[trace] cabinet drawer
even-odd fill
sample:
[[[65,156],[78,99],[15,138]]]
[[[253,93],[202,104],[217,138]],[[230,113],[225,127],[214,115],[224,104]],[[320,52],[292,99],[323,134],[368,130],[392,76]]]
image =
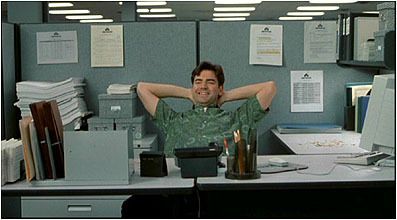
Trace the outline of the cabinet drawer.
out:
[[[23,218],[46,218],[50,217],[71,218],[121,218],[121,208],[123,201],[130,196],[61,196],[63,197],[55,196],[48,196],[46,197],[21,197],[21,214]]]

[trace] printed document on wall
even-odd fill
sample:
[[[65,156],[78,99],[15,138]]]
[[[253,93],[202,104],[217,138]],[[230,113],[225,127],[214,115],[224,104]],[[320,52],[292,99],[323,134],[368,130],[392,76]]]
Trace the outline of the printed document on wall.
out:
[[[273,65],[282,66],[282,47],[283,29],[282,25],[250,25],[250,45],[249,64],[256,64]]]
[[[336,28],[337,26],[336,21],[309,21],[304,23],[304,63],[336,63],[336,46],[337,32]]]
[[[91,67],[121,67],[124,65],[123,48],[123,25],[91,25]]]
[[[291,71],[291,112],[323,112],[323,70],[317,70],[315,71]]]
[[[36,32],[37,52],[37,64],[48,64],[71,63],[78,63],[77,35],[77,31],[60,31],[58,32]]]

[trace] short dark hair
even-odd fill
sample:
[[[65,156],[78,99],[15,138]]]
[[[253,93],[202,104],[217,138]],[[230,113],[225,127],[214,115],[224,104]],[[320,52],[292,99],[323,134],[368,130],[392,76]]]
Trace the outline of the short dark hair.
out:
[[[224,75],[223,69],[220,65],[216,64],[212,64],[212,63],[207,61],[203,61],[192,71],[191,78],[191,82],[193,85],[194,79],[195,77],[200,75],[203,70],[210,70],[215,72],[215,75],[218,81],[219,86],[221,86],[223,85],[225,80]]]

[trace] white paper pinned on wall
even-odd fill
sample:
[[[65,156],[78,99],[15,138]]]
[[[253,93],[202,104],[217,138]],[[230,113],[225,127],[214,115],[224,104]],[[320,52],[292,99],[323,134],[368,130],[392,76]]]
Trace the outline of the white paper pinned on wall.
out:
[[[78,63],[77,31],[58,31],[56,32],[36,32],[37,48],[37,64],[48,64],[71,63]]]
[[[251,25],[250,30],[250,45],[249,60],[249,64],[258,64],[273,65],[282,66],[282,61],[283,53],[282,48],[283,37],[282,32],[283,34],[283,29],[282,25]]]
[[[323,70],[315,70],[313,71],[291,71],[291,112],[323,112]]]
[[[91,25],[91,67],[124,67],[124,58],[123,54],[124,50],[123,45],[123,25]]]

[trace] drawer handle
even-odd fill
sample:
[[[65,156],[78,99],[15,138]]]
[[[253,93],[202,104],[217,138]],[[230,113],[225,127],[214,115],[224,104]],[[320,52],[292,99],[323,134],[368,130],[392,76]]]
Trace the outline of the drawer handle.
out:
[[[91,205],[68,205],[68,209],[67,207],[68,212],[91,212],[92,210],[92,209]]]
[[[113,112],[117,111],[121,111],[121,106],[111,106],[111,111]]]

